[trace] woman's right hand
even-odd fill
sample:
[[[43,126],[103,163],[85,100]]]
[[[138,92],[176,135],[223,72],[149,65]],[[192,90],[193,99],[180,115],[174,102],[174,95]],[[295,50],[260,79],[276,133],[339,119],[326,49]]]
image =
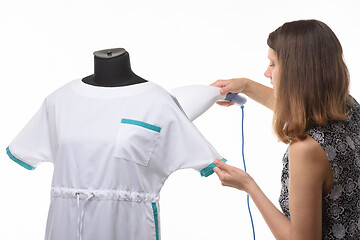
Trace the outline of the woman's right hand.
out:
[[[213,163],[217,166],[213,169],[218,176],[223,186],[226,186],[236,188],[243,191],[249,192],[252,188],[253,187],[255,182],[251,176],[249,174],[242,170],[233,166],[229,165],[218,159],[215,159]]]
[[[220,93],[223,95],[225,95],[230,92],[233,93],[243,93],[245,89],[247,83],[249,79],[245,78],[232,78],[234,79],[224,80],[218,80],[210,85],[212,86],[219,87],[220,89]],[[222,106],[230,106],[234,104],[234,102],[218,102],[216,103]]]

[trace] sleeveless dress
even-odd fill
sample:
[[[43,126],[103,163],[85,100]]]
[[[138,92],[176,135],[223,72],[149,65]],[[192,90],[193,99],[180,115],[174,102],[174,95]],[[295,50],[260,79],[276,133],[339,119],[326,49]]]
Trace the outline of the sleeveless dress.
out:
[[[331,121],[325,127],[316,126],[307,132],[311,137],[319,143],[326,153],[331,165],[333,172],[333,185],[329,194],[322,199],[322,239],[327,240],[343,239],[350,240],[360,240],[360,106],[358,102],[350,96],[349,107],[350,110],[346,121]],[[290,219],[288,186],[289,182],[289,169],[288,148],[283,158],[283,169],[281,179],[282,188],[279,200],[284,215]]]

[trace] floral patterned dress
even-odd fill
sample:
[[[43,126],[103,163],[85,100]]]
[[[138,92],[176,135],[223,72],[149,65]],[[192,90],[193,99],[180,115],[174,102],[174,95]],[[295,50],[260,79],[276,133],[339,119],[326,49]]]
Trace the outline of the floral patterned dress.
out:
[[[311,129],[308,133],[312,138],[318,142],[325,151],[330,162],[333,172],[333,185],[329,194],[323,198],[322,205],[322,239],[327,240],[345,239],[348,240],[360,240],[360,104],[350,96],[349,106],[350,110],[346,121],[332,121],[327,125],[323,127],[317,126]],[[289,168],[288,149],[283,158],[283,169],[281,179],[282,187],[279,202],[285,216],[290,219],[288,186],[289,182]]]

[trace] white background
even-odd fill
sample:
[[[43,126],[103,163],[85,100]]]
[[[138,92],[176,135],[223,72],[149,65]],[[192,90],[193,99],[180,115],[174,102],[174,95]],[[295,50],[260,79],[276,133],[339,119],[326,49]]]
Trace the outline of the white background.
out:
[[[338,37],[343,46],[345,59],[351,74],[351,94],[360,101],[360,4],[359,0],[283,1],[200,0],[167,1],[163,0],[100,1],[86,0],[31,0],[14,0],[0,2],[0,74],[1,78],[0,99],[1,114],[0,137],[0,240],[43,239],[49,203],[53,165],[45,163],[33,171],[28,171],[9,160],[5,152],[6,147],[36,111],[45,97],[66,82],[89,75],[93,72],[93,52],[100,49],[123,47],[129,52],[133,71],[140,76],[156,83],[168,90],[178,86],[193,84],[210,84],[216,80],[238,77],[247,77],[269,86],[269,80],[262,75],[268,65],[266,41],[268,34],[286,21],[315,18],[328,24]],[[160,193],[162,239],[169,240],[252,239],[252,233],[246,205],[246,194],[231,188],[222,187],[216,175],[202,179],[195,170],[181,170],[170,176]],[[245,152],[248,171],[274,204],[278,205],[277,201],[280,191],[281,159],[287,146],[277,142],[271,128],[272,112],[250,100],[245,107]],[[226,108],[215,106],[195,121],[196,125],[217,150],[234,165],[242,168],[241,153],[241,110],[237,107]],[[251,203],[256,230],[257,239],[274,239],[255,206]]]

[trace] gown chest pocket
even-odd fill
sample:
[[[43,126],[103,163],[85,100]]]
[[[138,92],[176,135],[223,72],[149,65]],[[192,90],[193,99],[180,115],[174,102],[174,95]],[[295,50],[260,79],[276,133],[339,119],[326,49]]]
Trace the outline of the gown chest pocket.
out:
[[[136,163],[143,166],[147,166],[156,144],[158,140],[161,128],[157,126],[141,121],[130,119],[122,119],[120,126],[118,131],[116,144],[114,158],[122,159]]]

